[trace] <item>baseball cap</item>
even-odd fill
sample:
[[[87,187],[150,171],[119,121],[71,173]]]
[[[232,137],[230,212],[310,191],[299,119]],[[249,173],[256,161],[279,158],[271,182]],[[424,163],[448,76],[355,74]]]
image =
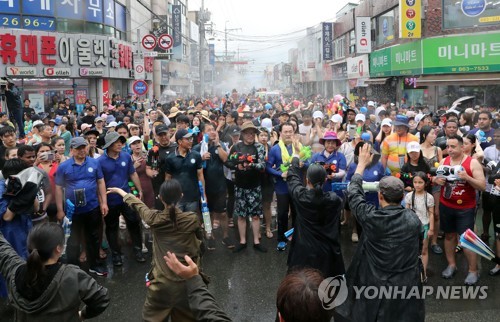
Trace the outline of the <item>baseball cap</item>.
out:
[[[100,117],[96,117],[95,119],[95,123],[99,122],[103,122],[104,120],[104,118]]]
[[[129,138],[127,142],[128,145],[132,145],[131,144],[137,141],[141,141],[141,138],[137,136],[133,136]]]
[[[261,126],[267,128],[269,133],[270,132],[271,132],[273,126],[272,124],[272,120],[269,118],[263,118],[261,122]]]
[[[322,119],[324,118],[324,114],[320,111],[315,111],[312,116],[313,119],[319,118]]]
[[[381,123],[382,128],[384,126],[388,126],[392,127],[392,119],[388,118],[384,118]]]
[[[421,148],[419,143],[417,142],[412,142],[414,141],[407,143],[407,151],[408,153],[413,152],[420,152]]]
[[[394,201],[398,200],[403,198],[404,194],[404,184],[400,179],[393,176],[386,176],[381,179],[379,183],[379,190],[386,200],[387,199]]]
[[[343,120],[341,115],[337,114],[333,114],[335,115],[332,115],[331,119],[329,120],[335,123],[342,123],[342,119]]]
[[[355,122],[356,122],[360,121],[364,123],[366,120],[366,118],[364,114],[357,114],[355,118]]]
[[[233,126],[233,127],[229,129],[228,133],[232,136],[237,136],[235,135],[239,136],[241,134],[240,129],[238,126]]]
[[[186,129],[180,129],[176,132],[175,136],[175,140],[177,141],[183,138],[187,138],[192,137],[193,133],[188,132]]]
[[[32,127],[35,127],[40,125],[44,125],[44,122],[40,120],[37,120],[33,122]]]
[[[87,146],[88,144],[88,142],[82,137],[74,137],[76,138],[72,138],[70,142],[70,147],[73,148],[77,148],[83,146]]]
[[[169,131],[168,127],[164,124],[160,124],[155,127],[155,132],[157,135],[163,133],[168,133]]]
[[[368,101],[367,106],[375,106],[375,103],[372,101]]]
[[[106,126],[107,128],[111,127],[115,127],[119,124],[117,122],[113,121],[111,122],[107,125]]]

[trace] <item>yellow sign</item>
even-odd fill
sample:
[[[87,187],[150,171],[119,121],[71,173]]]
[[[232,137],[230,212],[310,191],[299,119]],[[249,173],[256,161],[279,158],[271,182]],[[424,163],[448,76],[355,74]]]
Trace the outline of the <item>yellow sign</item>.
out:
[[[400,32],[400,38],[421,38],[421,0],[400,0],[399,5],[399,10],[400,24],[399,28]]]

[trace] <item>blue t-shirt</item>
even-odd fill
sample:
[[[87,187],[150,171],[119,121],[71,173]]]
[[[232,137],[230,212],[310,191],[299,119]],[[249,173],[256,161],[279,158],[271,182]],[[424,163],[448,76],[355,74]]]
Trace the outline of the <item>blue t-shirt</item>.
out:
[[[385,175],[385,171],[383,165],[379,162],[364,171],[363,176],[363,181],[368,182],[377,182],[381,180]],[[378,194],[377,192],[365,192],[366,202],[379,207]],[[350,181],[356,170],[357,164],[353,162],[349,167],[347,171],[346,177],[346,181]]]
[[[266,170],[269,174],[273,175],[276,180],[274,186],[276,194],[288,194],[288,187],[286,183],[281,176],[282,174],[280,167],[283,163],[281,153],[281,149],[278,143],[271,148],[268,154],[268,159],[266,163]],[[292,148],[292,144],[286,147],[288,152],[291,157],[293,153]]]
[[[132,159],[130,154],[120,152],[117,159],[110,158],[106,153],[97,160],[101,166],[104,176],[105,183],[107,188],[116,187],[123,189],[127,193],[131,191],[128,184],[130,175],[136,172]],[[123,203],[123,198],[117,194],[108,194],[107,197],[108,206],[115,206]]]
[[[88,212],[99,206],[97,187],[97,180],[103,178],[103,173],[100,164],[94,159],[87,156],[84,162],[80,165],[75,162],[74,158],[70,158],[59,165],[56,172],[55,183],[65,189],[65,198],[70,200],[75,206],[75,214],[84,213]]]
[[[316,163],[323,162],[328,165],[334,164],[336,169],[335,169],[334,173],[338,173],[340,169],[346,171],[346,159],[343,153],[339,152],[335,152],[331,154],[327,157],[325,156],[324,151],[320,153],[315,153],[310,160],[310,164]],[[342,182],[344,178],[336,178],[332,180],[327,180],[323,188],[324,191],[332,191],[332,182]]]
[[[478,128],[476,128],[472,130],[467,134],[472,134],[476,136],[479,141],[480,139],[480,145],[483,150],[483,151],[488,147],[494,144],[493,138],[495,129],[491,127],[489,131],[483,131]],[[484,136],[477,133],[478,131],[482,131],[484,134]]]

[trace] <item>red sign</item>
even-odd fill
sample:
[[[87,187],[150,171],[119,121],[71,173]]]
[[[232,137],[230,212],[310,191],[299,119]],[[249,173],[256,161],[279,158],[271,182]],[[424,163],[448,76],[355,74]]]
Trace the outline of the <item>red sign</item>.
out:
[[[162,34],[158,39],[158,46],[162,49],[167,50],[171,48],[173,44],[173,37],[168,34]]]
[[[151,50],[155,48],[157,44],[157,40],[155,36],[150,34],[146,35],[142,38],[142,44],[143,48],[148,49],[146,50]]]
[[[106,78],[102,80],[102,86],[103,100],[103,104],[106,105],[110,103],[109,88],[109,83],[107,78]]]

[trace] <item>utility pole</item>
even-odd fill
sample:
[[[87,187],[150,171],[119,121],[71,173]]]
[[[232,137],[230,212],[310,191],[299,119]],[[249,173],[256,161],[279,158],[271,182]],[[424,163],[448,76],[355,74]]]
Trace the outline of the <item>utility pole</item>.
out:
[[[204,0],[202,0],[201,4],[201,8],[198,16],[200,32],[199,33],[200,38],[199,39],[199,66],[200,92],[200,97],[203,98],[204,94],[204,52],[205,30],[205,26],[206,18],[204,6]]]
[[[236,28],[228,29],[227,26],[227,22],[229,22],[230,21],[225,21],[225,27],[224,31],[225,35],[225,50],[224,61],[225,69],[227,69],[228,59],[228,40],[227,35],[228,37],[228,31],[237,31],[242,29],[240,28]]]

